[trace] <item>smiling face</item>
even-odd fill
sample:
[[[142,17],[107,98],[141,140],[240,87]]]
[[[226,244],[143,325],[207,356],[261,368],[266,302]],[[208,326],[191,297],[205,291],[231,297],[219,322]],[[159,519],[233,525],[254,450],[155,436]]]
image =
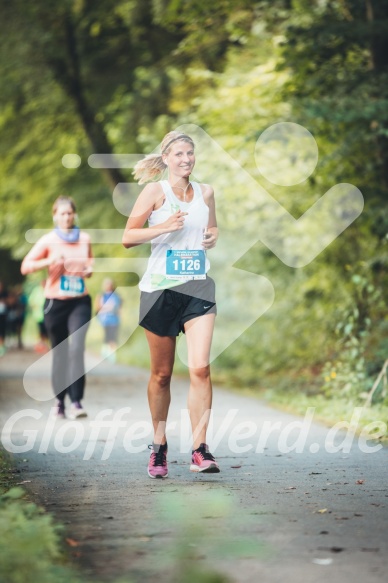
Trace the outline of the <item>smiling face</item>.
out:
[[[75,216],[75,212],[72,207],[70,203],[66,202],[59,204],[53,216],[56,226],[60,229],[65,231],[70,229],[74,226]]]
[[[195,156],[192,144],[182,140],[180,140],[172,144],[168,153],[163,157],[163,161],[167,164],[169,171],[169,176],[173,176],[177,178],[189,178],[195,164]]]

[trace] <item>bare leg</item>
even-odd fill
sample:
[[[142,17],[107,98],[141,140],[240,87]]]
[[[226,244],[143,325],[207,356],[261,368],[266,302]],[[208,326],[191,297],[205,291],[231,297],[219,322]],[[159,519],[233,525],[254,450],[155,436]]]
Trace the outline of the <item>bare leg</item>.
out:
[[[165,431],[170,401],[170,385],[175,355],[176,338],[168,336],[159,336],[147,330],[145,330],[147,340],[150,348],[151,366],[151,374],[148,387],[148,398],[154,431],[154,443],[159,444],[166,444],[166,439]]]
[[[193,436],[193,449],[198,448],[201,443],[206,443],[206,435],[212,404],[212,388],[210,372],[209,358],[215,318],[215,314],[207,314],[191,320],[185,324],[185,329],[188,352],[188,359],[190,378],[190,386],[188,398],[188,406],[192,428]]]

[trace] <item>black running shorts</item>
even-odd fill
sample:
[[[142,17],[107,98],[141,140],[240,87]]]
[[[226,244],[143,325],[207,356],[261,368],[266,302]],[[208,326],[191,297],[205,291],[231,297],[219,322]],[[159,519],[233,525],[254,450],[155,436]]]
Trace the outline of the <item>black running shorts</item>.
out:
[[[141,292],[139,325],[152,332],[160,336],[178,336],[184,329],[184,324],[190,320],[202,315],[212,313],[216,314],[215,291],[215,283],[209,276],[204,280],[192,280],[181,285],[168,289],[151,292]]]

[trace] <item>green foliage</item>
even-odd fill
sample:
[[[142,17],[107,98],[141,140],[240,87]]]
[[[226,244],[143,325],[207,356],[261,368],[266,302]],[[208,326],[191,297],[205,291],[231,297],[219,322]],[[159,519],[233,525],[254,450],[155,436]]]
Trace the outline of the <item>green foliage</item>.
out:
[[[388,184],[387,166],[388,90],[388,0],[379,2],[356,0],[341,2],[310,3],[303,0],[294,4],[284,30],[281,67],[290,71],[290,79],[284,89],[284,94],[292,104],[295,117],[305,121],[311,129],[328,138],[334,147],[325,161],[333,179],[351,181],[361,188],[367,202],[372,202],[376,209],[372,214],[367,208],[367,214],[372,221],[381,222]],[[385,221],[384,229],[380,230],[380,236],[385,237],[388,225]]]
[[[11,460],[10,462],[9,454],[0,450],[0,496],[5,492],[11,488],[14,482],[12,471]]]
[[[8,492],[0,497],[0,536],[3,543],[0,547],[0,579],[9,583],[25,583],[25,581],[37,581],[50,583],[54,580],[60,582],[65,581],[69,574],[64,569],[53,565],[53,561],[58,559],[60,555],[59,548],[59,527],[54,526],[51,516],[43,514],[41,510],[34,504],[21,499],[25,494],[21,488],[13,488]]]
[[[323,369],[324,387],[325,394],[331,397],[338,394],[342,395],[352,400],[364,400],[373,383],[374,377],[370,374],[376,370],[368,370],[367,361],[367,353],[371,338],[372,328],[385,315],[385,305],[382,290],[373,283],[369,270],[365,267],[362,273],[353,273],[351,277],[351,285],[349,302],[338,313],[335,331],[337,337],[336,354],[334,359],[326,363]],[[383,392],[382,397],[386,396]]]

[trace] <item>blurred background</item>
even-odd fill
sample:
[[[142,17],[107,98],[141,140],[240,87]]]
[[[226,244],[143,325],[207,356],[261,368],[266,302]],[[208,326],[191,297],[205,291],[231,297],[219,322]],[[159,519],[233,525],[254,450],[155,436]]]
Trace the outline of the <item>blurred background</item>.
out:
[[[264,276],[272,282],[276,295],[273,305],[213,362],[214,381],[267,397],[272,402],[303,412],[307,404],[316,405],[326,420],[354,406],[370,403],[368,418],[388,418],[385,363],[388,356],[387,279],[388,219],[388,0],[274,0],[268,1],[224,0],[209,2],[202,0],[33,0],[1,1],[0,91],[0,179],[0,280],[24,304],[45,273],[22,279],[19,269],[20,262],[31,246],[25,235],[31,229],[52,229],[51,207],[58,194],[70,195],[76,200],[81,229],[125,229],[125,208],[111,199],[117,185],[133,181],[130,168],[91,168],[87,162],[91,154],[136,154],[153,152],[167,132],[184,124],[196,124],[202,128],[296,218],[300,216],[331,187],[340,181],[356,185],[366,199],[361,216],[311,263],[298,269],[285,266],[261,241],[251,245],[238,264],[241,269]],[[295,122],[310,130],[319,146],[319,161],[312,176],[297,186],[277,186],[266,181],[255,166],[255,143],[266,128],[278,122]],[[245,207],[260,231],[260,210],[255,192],[236,188],[236,183],[219,175],[215,195],[222,198],[219,215],[220,230],[233,224],[236,201]],[[137,315],[137,276],[124,270],[114,274],[96,272],[88,284],[93,298],[99,293],[104,277],[113,276],[123,298],[121,335]],[[148,366],[148,352],[141,329],[117,351],[118,362]],[[93,243],[94,255],[99,258],[144,258],[149,254],[146,246],[125,251],[118,236],[117,243]],[[37,341],[37,328],[29,309],[20,338],[14,328],[6,344],[29,348]],[[88,338],[89,350],[100,351],[102,331],[97,322],[92,324]],[[187,373],[184,365],[177,362],[178,372]]]

